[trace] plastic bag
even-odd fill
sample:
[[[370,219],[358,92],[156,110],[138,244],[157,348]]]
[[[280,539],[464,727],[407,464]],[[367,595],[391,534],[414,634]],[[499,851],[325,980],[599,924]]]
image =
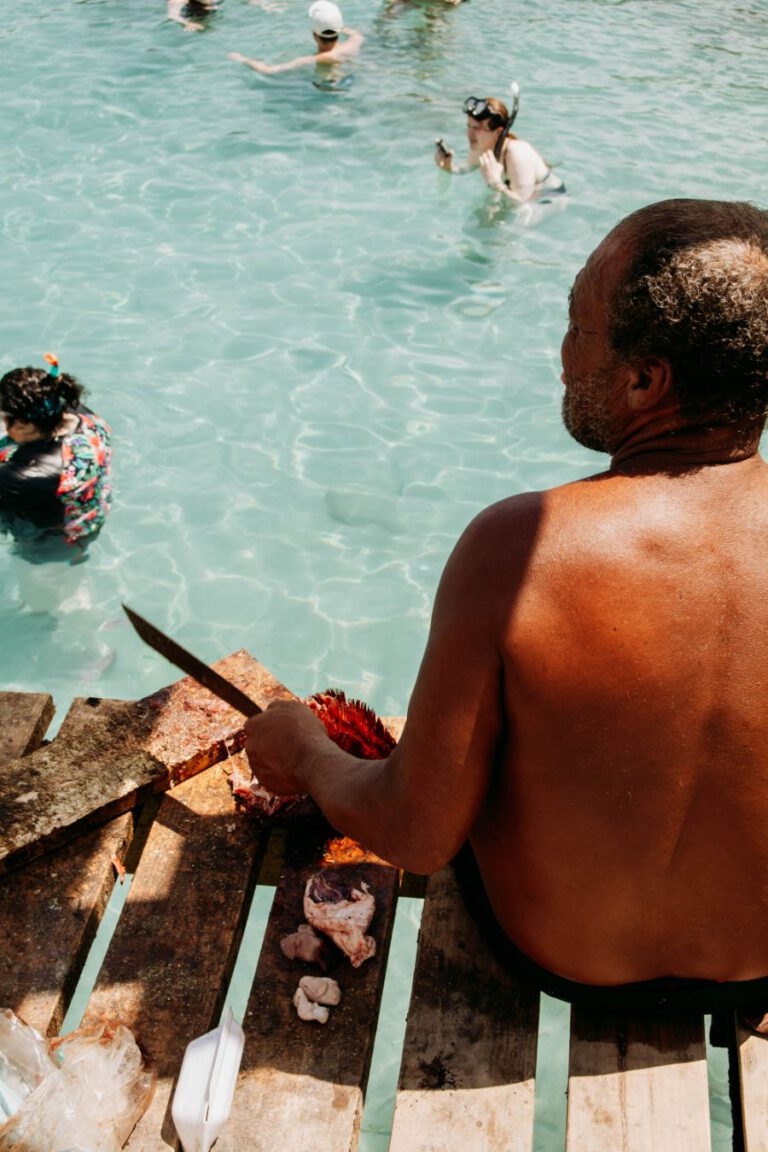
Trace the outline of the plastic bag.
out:
[[[41,1034],[21,1020],[8,1008],[0,1011],[0,1123],[17,1112],[23,1101],[56,1067],[49,1054],[48,1046]]]
[[[49,1043],[7,1011],[0,1014],[6,1021],[5,1033],[0,1027],[0,1054],[9,1070],[6,1088],[22,1099],[17,1111],[0,1128],[0,1152],[118,1152],[148,1105],[156,1084],[156,1073],[149,1068],[129,1029],[118,1023],[104,1023],[96,1027],[80,1029]],[[29,1033],[38,1040],[36,1046]]]

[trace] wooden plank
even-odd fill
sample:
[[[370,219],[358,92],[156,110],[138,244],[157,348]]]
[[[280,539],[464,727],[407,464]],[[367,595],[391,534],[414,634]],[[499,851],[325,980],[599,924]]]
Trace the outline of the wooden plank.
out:
[[[503,970],[488,950],[477,927],[467,911],[451,869],[445,869],[429,879],[422,918],[416,966],[389,1152],[528,1152],[533,1146],[534,1088],[539,994]]]
[[[136,806],[140,801],[191,776],[223,758],[229,749],[241,746],[243,717],[188,677],[140,701],[80,700],[51,745],[0,767],[0,875]],[[258,662],[242,650],[214,665],[264,708],[273,700],[290,695]]]
[[[364,1094],[369,1068],[397,895],[398,872],[350,841],[340,840],[319,841],[306,830],[292,829],[287,839],[286,858],[269,921],[245,1020],[246,1046],[232,1114],[216,1146],[218,1152],[270,1152],[281,1147],[310,1152],[352,1152],[357,1147]],[[343,998],[325,1025],[299,1021],[291,1002],[300,977],[318,969],[283,956],[278,942],[303,922],[303,895],[307,878],[321,867],[331,868],[357,887],[364,880],[376,896],[376,915],[369,931],[377,943],[376,955],[356,970],[344,959],[332,973],[341,986]]]
[[[0,878],[0,1005],[10,1008],[44,1034],[54,1035],[58,1033],[116,879],[111,857],[123,859],[133,833],[133,817],[128,813],[16,873]]]
[[[768,1152],[768,1038],[755,1035],[736,1018],[736,1032],[745,1152]]]
[[[170,1115],[170,1102],[186,1044],[217,1024],[245,924],[263,849],[263,829],[252,817],[235,811],[223,766],[216,766],[176,787],[163,798],[143,850],[128,897],[87,1008],[86,1021],[94,1021],[104,1016],[117,1017],[130,1027],[158,1069],[159,1078],[155,1096],[126,1146],[132,1152],[162,1152],[179,1147]]]
[[[58,1032],[107,901],[114,879],[111,855],[123,856],[132,831],[131,816],[124,816],[73,845],[10,876],[0,878],[0,1004],[9,1007],[44,1034],[54,1035]],[[17,758],[40,744],[54,711],[51,696],[43,694],[4,693],[0,695],[0,722],[5,727],[1,753]]]
[[[40,745],[54,714],[53,698],[46,693],[0,692],[0,765],[25,755]]]
[[[566,1152],[700,1152],[711,1147],[709,1105],[703,1021],[702,1016],[614,1016],[572,1009],[567,1123]]]

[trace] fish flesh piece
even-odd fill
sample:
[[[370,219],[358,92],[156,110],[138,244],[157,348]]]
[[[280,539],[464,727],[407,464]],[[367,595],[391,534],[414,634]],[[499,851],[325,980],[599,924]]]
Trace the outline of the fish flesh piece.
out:
[[[317,1022],[323,1024],[327,1023],[329,1016],[329,1008],[325,1006],[310,1000],[300,985],[296,990],[293,997],[293,1003],[300,1019],[309,1022]]]
[[[323,937],[318,935],[308,923],[301,923],[295,932],[281,939],[280,947],[284,955],[289,959],[296,959],[316,964],[325,972],[330,965],[331,959],[331,951],[328,941]]]
[[[304,976],[300,979],[299,984],[294,994],[293,1001],[300,1019],[325,1024],[329,1017],[329,1007],[339,1005],[341,998],[341,988],[335,980],[325,977]]]
[[[327,1006],[335,1006],[339,1004],[341,999],[341,989],[338,983],[332,978],[306,975],[299,980],[299,986],[311,1001]]]
[[[300,795],[280,796],[268,790],[252,775],[247,767],[242,767],[237,761],[239,757],[234,759],[232,769],[228,776],[229,783],[235,803],[245,810],[254,812],[268,819],[280,817],[294,819],[317,818],[319,814],[318,809],[310,797]]]
[[[349,887],[337,872],[323,871],[312,875],[307,882],[304,897],[304,914],[311,927],[329,937],[344,954],[348,956],[353,967],[357,967],[375,955],[376,945],[374,938],[365,934],[375,914],[375,899],[366,883],[361,881],[360,888]]]

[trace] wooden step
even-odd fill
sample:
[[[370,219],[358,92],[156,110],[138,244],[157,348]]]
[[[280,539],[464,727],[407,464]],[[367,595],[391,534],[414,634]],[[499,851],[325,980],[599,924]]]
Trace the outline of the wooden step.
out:
[[[711,1148],[709,1102],[703,1017],[699,1015],[667,1016],[648,1014],[633,1016],[615,1015],[574,1008],[571,1014],[571,1029],[566,1152],[704,1152]]]
[[[151,795],[165,790],[226,757],[227,751],[241,746],[243,717],[188,677],[138,702],[91,699],[78,699],[56,739],[48,746],[0,767],[0,875],[131,809]],[[246,652],[237,652],[214,666],[263,707],[291,694]]]
[[[367,853],[351,841],[328,836],[327,830],[316,839],[297,827],[288,836],[285,861],[268,924],[245,1019],[246,1046],[231,1117],[216,1146],[218,1152],[275,1152],[275,1148],[299,1149],[303,1152],[352,1152],[356,1148],[393,923],[399,879],[397,870]],[[303,900],[307,878],[323,867],[341,873],[347,882],[357,887],[364,881],[376,897],[376,915],[369,932],[376,939],[376,954],[355,970],[345,958],[330,974],[342,987],[342,1000],[325,1025],[299,1021],[291,1001],[301,975],[318,973],[315,967],[283,956],[279,941],[304,921]]]
[[[127,814],[18,872],[0,878],[0,1006],[10,1008],[44,1034],[57,1035],[79,977],[114,883],[115,875],[112,858],[123,858],[133,832],[133,817]],[[48,694],[0,693],[1,754],[17,762],[17,771],[24,776],[27,761],[17,759],[39,747],[55,710]],[[67,716],[78,711],[75,703]]]
[[[534,1092],[539,994],[502,969],[491,955],[463,901],[451,869],[445,869],[429,879],[421,923],[418,950],[389,1152],[530,1152],[533,1146]]]

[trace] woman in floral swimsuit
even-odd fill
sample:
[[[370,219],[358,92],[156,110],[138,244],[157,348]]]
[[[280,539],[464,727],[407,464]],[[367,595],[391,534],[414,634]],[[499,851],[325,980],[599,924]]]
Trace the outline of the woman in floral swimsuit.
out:
[[[50,370],[28,367],[15,369],[0,378],[0,418],[4,421],[7,435],[0,439],[0,528],[29,535],[30,527],[42,536],[60,536],[69,544],[82,544],[100,529],[109,511],[112,487],[110,482],[111,432],[108,424],[81,403],[84,390],[74,377],[59,372],[58,361],[50,356]]]

